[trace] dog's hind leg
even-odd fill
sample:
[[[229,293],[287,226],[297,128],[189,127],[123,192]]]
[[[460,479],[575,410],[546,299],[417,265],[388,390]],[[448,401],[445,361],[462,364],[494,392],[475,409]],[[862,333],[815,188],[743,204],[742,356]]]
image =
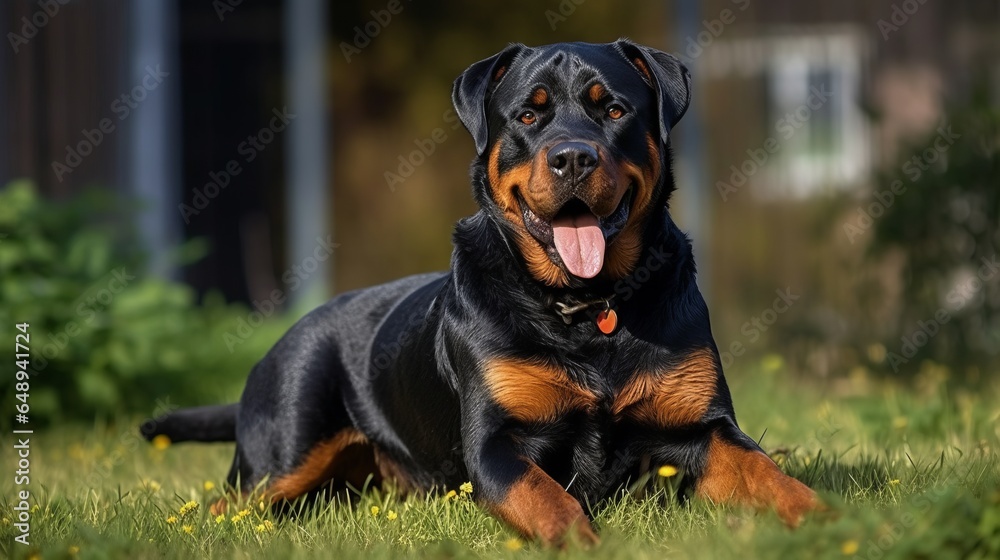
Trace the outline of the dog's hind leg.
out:
[[[261,499],[273,505],[286,501],[292,501],[330,482],[359,489],[369,482],[376,485],[383,482],[377,452],[374,447],[361,432],[353,428],[345,428],[330,438],[319,442],[290,470],[261,477],[244,477],[241,467],[241,454],[238,450],[228,477],[228,485],[242,494],[250,494],[259,489]],[[211,510],[214,516],[223,513],[235,496],[231,493],[214,503]]]

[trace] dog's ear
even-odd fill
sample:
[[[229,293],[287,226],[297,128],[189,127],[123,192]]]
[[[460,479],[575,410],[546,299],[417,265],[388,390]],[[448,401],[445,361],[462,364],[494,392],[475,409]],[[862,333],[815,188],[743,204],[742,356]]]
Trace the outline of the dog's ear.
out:
[[[452,92],[452,100],[458,117],[473,137],[477,153],[481,156],[485,151],[489,136],[486,109],[489,94],[506,74],[513,59],[526,47],[520,44],[512,44],[499,53],[470,66],[455,80]]]
[[[688,69],[679,59],[672,55],[658,50],[635,44],[624,39],[614,43],[657,92],[659,108],[659,123],[662,143],[667,143],[670,131],[687,111],[691,98],[691,77]]]

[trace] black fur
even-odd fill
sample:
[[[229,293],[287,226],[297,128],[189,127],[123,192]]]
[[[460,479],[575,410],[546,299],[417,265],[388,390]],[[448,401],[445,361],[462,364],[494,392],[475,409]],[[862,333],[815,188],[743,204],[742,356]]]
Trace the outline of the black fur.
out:
[[[672,56],[624,41],[605,45],[575,43],[533,48],[517,45],[473,66],[456,81],[453,98],[460,117],[472,134],[479,154],[472,167],[473,193],[482,210],[456,224],[451,271],[410,277],[391,283],[340,295],[300,320],[251,371],[231,432],[232,407],[176,412],[157,422],[147,438],[163,432],[176,441],[235,439],[238,445],[228,483],[249,489],[266,476],[277,477],[294,470],[313,447],[349,426],[360,430],[376,447],[399,464],[418,488],[453,487],[471,479],[479,501],[500,503],[513,483],[527,471],[525,459],[534,462],[582,503],[598,504],[638,474],[644,455],[652,465],[675,464],[695,480],[703,470],[709,437],[713,433],[750,450],[758,446],[737,428],[729,393],[719,368],[715,398],[699,422],[667,431],[613,418],[610,405],[633,373],[662,369],[696,348],[709,349],[718,358],[705,303],[696,285],[691,243],[669,217],[667,201],[674,186],[670,170],[669,131],[685,111],[691,95],[688,71]],[[491,196],[487,168],[489,149],[502,141],[501,171],[525,161],[556,136],[589,137],[622,159],[644,161],[647,133],[660,141],[660,181],[654,185],[637,272],[630,278],[573,279],[566,287],[552,288],[531,277],[514,241],[512,227]],[[546,358],[564,368],[572,381],[599,396],[598,407],[568,413],[556,421],[526,425],[514,421],[492,398],[481,372],[485,360],[497,357]],[[532,87],[541,83],[574,83],[591,75],[608,83],[628,114],[621,122],[604,122],[594,108],[553,86],[551,108],[539,111],[539,128],[523,129],[514,121]],[[553,301],[601,298],[612,295],[620,326],[611,337],[600,333],[585,312],[566,325],[553,310]],[[639,56],[653,73],[651,84],[634,61]]]

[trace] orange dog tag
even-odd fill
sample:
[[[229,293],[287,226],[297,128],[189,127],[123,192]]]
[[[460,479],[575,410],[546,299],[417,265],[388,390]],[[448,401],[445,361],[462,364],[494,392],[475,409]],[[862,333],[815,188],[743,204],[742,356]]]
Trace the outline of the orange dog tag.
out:
[[[599,313],[596,319],[596,324],[601,333],[607,335],[611,335],[615,330],[617,326],[617,315],[614,309],[608,309]]]

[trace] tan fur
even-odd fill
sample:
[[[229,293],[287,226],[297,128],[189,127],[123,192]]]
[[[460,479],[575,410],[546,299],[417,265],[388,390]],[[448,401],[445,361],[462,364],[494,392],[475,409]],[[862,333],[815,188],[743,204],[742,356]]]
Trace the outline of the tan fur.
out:
[[[523,534],[534,536],[546,544],[561,544],[568,533],[574,532],[583,544],[596,544],[599,539],[593,531],[580,503],[566,492],[563,488],[536,465],[530,463],[528,471],[512,485],[504,499],[499,503],[486,505],[493,513]]]
[[[538,107],[544,106],[548,100],[548,92],[543,88],[537,88],[533,93],[531,99],[532,104]]]
[[[497,359],[487,363],[484,369],[486,382],[495,401],[513,417],[523,422],[538,422],[554,420],[561,414],[576,409],[585,409],[595,405],[597,398],[592,392],[573,383],[562,369],[541,362],[509,359]]]
[[[761,509],[774,508],[782,520],[790,527],[798,526],[806,512],[820,508],[821,504],[813,491],[797,480],[784,474],[771,459],[761,452],[748,450],[725,441],[714,435],[709,445],[705,470],[696,485],[696,495],[717,503],[729,503]]]
[[[499,156],[501,145],[498,141],[492,150],[488,160],[488,174],[493,197],[506,218],[516,229],[515,241],[531,275],[537,280],[549,286],[560,287],[567,285],[569,280],[565,272],[552,261],[541,244],[525,228],[519,204],[516,198],[516,189],[520,189],[522,195],[528,199],[533,162],[526,162],[515,167],[501,175],[499,168]]]
[[[598,103],[606,94],[606,90],[602,83],[596,83],[588,89],[588,96],[593,103]]]
[[[651,200],[654,186],[661,176],[659,143],[650,135],[646,135],[649,161],[645,167],[629,162],[623,165],[624,174],[635,183],[634,199],[631,212],[624,228],[606,249],[604,269],[612,278],[625,278],[634,271],[643,249],[643,240],[642,235]]]
[[[718,371],[714,353],[707,348],[690,353],[677,365],[665,371],[635,374],[619,393],[613,402],[612,413],[617,417],[627,417],[639,422],[662,428],[682,426],[696,422],[703,416],[716,393]]]

